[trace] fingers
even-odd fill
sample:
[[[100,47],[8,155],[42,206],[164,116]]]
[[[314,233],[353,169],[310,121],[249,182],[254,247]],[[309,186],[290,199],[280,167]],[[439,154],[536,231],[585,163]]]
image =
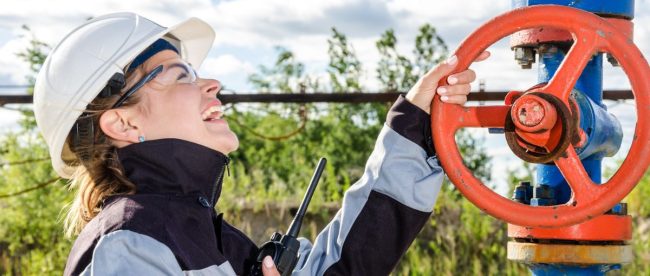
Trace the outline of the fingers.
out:
[[[490,57],[491,53],[489,51],[485,51],[481,53],[474,61],[475,62],[479,62],[485,60]]]
[[[444,62],[435,67],[425,74],[424,78],[425,78],[427,82],[431,82],[436,83],[442,78],[447,75],[451,74],[458,62],[457,56],[453,55]]]
[[[441,86],[435,91],[441,96],[441,100],[446,103],[450,103],[463,105],[467,100],[467,96],[470,92],[471,88],[470,84],[456,84],[458,85]]]
[[[467,96],[465,95],[455,95],[451,96],[441,96],[441,100],[446,103],[456,104],[461,105],[465,104],[467,101]]]
[[[451,75],[447,77],[447,83],[450,85],[463,84],[467,84],[473,82],[476,78],[476,74],[473,70],[469,69],[466,70],[456,74]]]
[[[466,95],[470,93],[471,88],[471,84],[458,84],[460,85],[456,85],[442,86],[437,89],[437,93],[442,96]]]
[[[263,275],[266,276],[280,276],[280,274],[275,265],[271,257],[270,256],[266,256],[263,260],[262,271]]]
[[[457,56],[453,55],[444,62],[435,67],[426,74],[427,81],[437,82],[446,75],[450,75],[455,68],[458,62]],[[470,70],[471,72],[463,74],[459,76],[458,82],[453,81],[453,77],[462,73],[451,75],[448,79],[448,84],[463,83],[467,83],[475,80],[476,76],[474,72]],[[485,60],[490,57],[491,53],[488,51],[483,51],[473,62],[479,62]]]

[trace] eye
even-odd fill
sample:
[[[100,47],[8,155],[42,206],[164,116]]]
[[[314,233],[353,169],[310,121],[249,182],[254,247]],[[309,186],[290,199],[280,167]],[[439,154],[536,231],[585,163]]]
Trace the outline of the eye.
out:
[[[179,77],[178,75],[177,81],[181,80],[185,78],[188,78],[188,74],[183,72],[184,73],[179,74]]]

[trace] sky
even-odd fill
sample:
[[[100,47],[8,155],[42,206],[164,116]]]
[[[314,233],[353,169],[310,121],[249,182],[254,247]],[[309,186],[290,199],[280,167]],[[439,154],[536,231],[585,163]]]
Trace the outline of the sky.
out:
[[[282,0],[239,0],[235,1],[185,0],[92,1],[70,0],[45,1],[25,0],[18,1],[0,0],[3,7],[0,11],[0,85],[24,84],[29,68],[15,54],[26,48],[29,36],[20,26],[27,24],[37,38],[53,46],[68,32],[89,18],[112,12],[130,11],[138,13],[164,26],[171,26],[190,17],[197,17],[209,23],[216,30],[216,39],[208,57],[199,71],[199,75],[219,79],[227,88],[240,92],[248,92],[252,89],[246,81],[248,75],[257,71],[259,65],[271,65],[276,56],[275,46],[281,46],[293,51],[297,60],[305,64],[307,73],[323,76],[327,65],[327,39],[331,34],[331,28],[335,27],[347,36],[364,68],[363,82],[368,91],[376,90],[375,70],[379,56],[374,43],[386,29],[394,29],[398,39],[398,50],[405,55],[411,55],[418,27],[426,23],[432,24],[453,51],[467,35],[490,19],[511,9],[509,0],[426,1],[404,0],[383,1],[351,0],[294,1]],[[489,48],[493,55],[488,61],[473,65],[479,79],[485,80],[487,91],[512,90],[523,90],[536,84],[536,70],[521,70],[516,64],[507,43],[509,39],[505,38]],[[501,191],[505,189],[503,176],[508,169],[515,169],[519,163],[513,159],[501,137],[479,132],[479,136],[485,138],[488,154],[495,157],[493,164],[493,175]],[[647,58],[650,54],[650,0],[636,0],[634,42]],[[636,118],[633,111],[634,103],[629,102],[605,102],[620,120],[627,138],[632,136]],[[621,69],[605,65],[605,89],[629,89],[629,83]],[[15,129],[18,112],[0,108],[0,133]],[[21,89],[0,89],[0,94],[22,94]],[[625,139],[619,155],[624,155],[631,139]]]

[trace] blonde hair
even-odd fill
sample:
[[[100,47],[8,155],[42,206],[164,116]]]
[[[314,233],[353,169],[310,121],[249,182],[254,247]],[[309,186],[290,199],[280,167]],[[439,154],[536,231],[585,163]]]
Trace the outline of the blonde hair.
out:
[[[104,200],[111,196],[118,195],[135,194],[136,186],[124,174],[124,170],[117,156],[117,148],[99,126],[99,119],[104,112],[110,109],[120,96],[115,95],[107,98],[97,97],[88,105],[85,114],[77,120],[90,120],[88,127],[92,128],[92,137],[75,143],[75,128],[69,134],[66,143],[77,159],[73,162],[77,168],[70,181],[69,189],[76,190],[75,198],[72,203],[68,205],[67,212],[64,222],[64,230],[67,237],[71,237],[80,233],[89,221],[96,217],[103,207]],[[121,92],[123,93],[145,74],[142,64],[126,76],[126,85]],[[137,104],[140,98],[136,92],[121,106],[129,106]]]

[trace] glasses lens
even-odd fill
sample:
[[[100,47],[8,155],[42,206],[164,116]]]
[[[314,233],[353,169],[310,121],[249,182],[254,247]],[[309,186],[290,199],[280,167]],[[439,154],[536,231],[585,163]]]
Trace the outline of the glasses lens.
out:
[[[153,80],[163,85],[185,84],[194,83],[198,78],[194,69],[190,65],[185,62],[177,61],[179,62],[173,62],[165,65],[163,71]]]

